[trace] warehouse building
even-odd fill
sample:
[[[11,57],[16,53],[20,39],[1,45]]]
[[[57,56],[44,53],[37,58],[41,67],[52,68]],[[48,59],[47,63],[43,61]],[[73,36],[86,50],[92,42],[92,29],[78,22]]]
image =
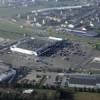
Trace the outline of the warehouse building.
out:
[[[76,76],[71,76],[68,81],[68,86],[70,87],[81,88],[85,88],[98,89],[99,88],[100,90],[100,75],[74,75]]]
[[[0,83],[9,81],[9,80],[15,76],[16,74],[16,70],[12,70],[14,69],[10,70],[4,73],[0,74]]]
[[[52,36],[49,37],[36,37],[38,38],[31,37],[27,38],[22,41],[20,41],[15,45],[11,46],[10,49],[12,52],[17,52],[30,55],[39,56],[49,53],[52,53],[54,50],[59,49],[64,45],[62,44],[66,41],[61,38],[51,37]]]
[[[11,68],[11,66],[9,65],[4,64],[2,60],[0,60],[0,83],[7,82],[11,79],[16,75],[16,70]]]

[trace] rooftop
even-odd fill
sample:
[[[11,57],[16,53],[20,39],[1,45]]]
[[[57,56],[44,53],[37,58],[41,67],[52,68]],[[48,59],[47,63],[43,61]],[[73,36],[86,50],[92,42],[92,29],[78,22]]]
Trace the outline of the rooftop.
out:
[[[88,85],[95,85],[99,83],[100,85],[100,76],[92,75],[81,75],[77,76],[74,76],[70,77],[69,82],[71,84],[75,84]]]
[[[43,48],[44,46],[44,48],[49,46],[55,43],[56,43],[56,41],[46,38],[34,38],[30,37],[32,38],[25,40],[16,46],[23,49],[25,49],[37,51],[37,49]]]

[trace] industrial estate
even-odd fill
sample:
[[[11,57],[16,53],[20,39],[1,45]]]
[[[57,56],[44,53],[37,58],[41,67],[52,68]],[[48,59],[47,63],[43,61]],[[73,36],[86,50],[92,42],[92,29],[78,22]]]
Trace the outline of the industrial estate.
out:
[[[100,0],[69,0],[71,1],[63,0],[21,0],[0,0],[0,100],[75,100],[84,100],[82,99],[77,99],[77,94],[82,92],[83,93],[93,93],[98,94],[98,98],[94,99],[91,98],[86,100],[99,100],[100,98],[100,39]],[[7,12],[11,14],[6,15]],[[8,96],[11,95],[12,99]],[[4,13],[1,13],[3,9]],[[2,89],[7,89],[5,90]],[[1,99],[4,98],[6,99]]]

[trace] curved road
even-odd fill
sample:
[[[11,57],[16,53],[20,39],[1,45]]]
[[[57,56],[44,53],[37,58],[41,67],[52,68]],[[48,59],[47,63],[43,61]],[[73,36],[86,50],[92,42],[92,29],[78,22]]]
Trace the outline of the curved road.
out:
[[[41,12],[47,11],[58,10],[71,9],[81,8],[87,6],[85,7],[90,6],[90,4],[86,4],[88,5],[84,5],[74,6],[67,6],[59,7],[47,8],[37,10],[33,10],[32,13]]]

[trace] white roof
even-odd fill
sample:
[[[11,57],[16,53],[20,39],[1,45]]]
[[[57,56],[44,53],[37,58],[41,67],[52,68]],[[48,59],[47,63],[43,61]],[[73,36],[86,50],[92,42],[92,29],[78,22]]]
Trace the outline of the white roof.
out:
[[[24,93],[29,94],[31,93],[35,90],[31,89],[26,89],[28,90],[24,90],[23,93],[26,94]]]
[[[62,41],[64,39],[60,38],[49,36],[48,38],[53,40]]]
[[[24,54],[33,55],[37,56],[37,53],[34,51],[23,49],[15,47],[11,47],[10,50],[14,52],[19,52]]]
[[[68,27],[70,28],[74,28],[74,25],[73,24],[69,24]]]
[[[58,73],[59,76],[64,76],[66,74],[62,73]]]
[[[95,57],[93,60],[93,62],[100,62],[100,57]]]

